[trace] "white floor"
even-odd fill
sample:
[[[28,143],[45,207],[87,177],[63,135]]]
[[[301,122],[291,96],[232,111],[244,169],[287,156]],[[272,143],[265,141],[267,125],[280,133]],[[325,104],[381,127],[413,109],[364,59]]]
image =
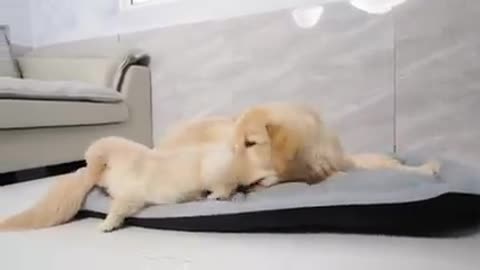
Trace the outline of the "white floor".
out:
[[[480,269],[480,231],[472,236],[453,239],[436,239],[380,236],[329,234],[225,234],[188,233],[137,228],[133,227],[107,234],[96,231],[97,219],[87,219],[50,229],[17,233],[0,233],[0,269],[10,270],[25,269],[117,269],[162,269],[166,270],[187,269],[293,269],[297,270],[308,269],[367,269],[371,270],[400,269],[458,269]],[[42,195],[51,180],[46,179],[32,182],[4,187],[0,187],[0,216],[5,216],[25,208]]]

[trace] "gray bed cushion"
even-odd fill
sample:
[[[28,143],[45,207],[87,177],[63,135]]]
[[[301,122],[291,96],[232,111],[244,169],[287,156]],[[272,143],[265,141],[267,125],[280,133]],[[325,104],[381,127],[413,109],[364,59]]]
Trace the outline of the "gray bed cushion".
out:
[[[395,204],[422,201],[453,193],[464,194],[480,195],[480,170],[452,161],[441,160],[442,165],[438,177],[432,177],[392,170],[365,171],[361,170],[353,171],[346,175],[332,177],[321,183],[310,185],[302,183],[288,183],[275,186],[262,191],[251,193],[247,195],[239,193],[230,201],[203,201],[169,205],[160,205],[147,208],[135,215],[137,219],[190,217],[224,215],[248,213],[273,210],[336,206],[351,206]],[[84,206],[85,210],[98,213],[107,213],[109,198],[98,190],[94,190],[88,197]],[[421,158],[410,158],[405,161],[410,164],[420,163]]]
[[[78,81],[46,81],[30,79],[4,78],[0,78],[0,99],[19,99],[42,100],[82,101],[109,103],[117,103],[123,101],[123,95],[112,89],[98,86],[91,84]]]

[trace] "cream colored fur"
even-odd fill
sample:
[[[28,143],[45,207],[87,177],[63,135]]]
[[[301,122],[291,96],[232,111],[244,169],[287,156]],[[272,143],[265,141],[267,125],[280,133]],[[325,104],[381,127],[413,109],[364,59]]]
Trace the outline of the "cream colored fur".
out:
[[[233,124],[236,118],[228,117],[222,117],[219,116],[215,117],[211,117],[188,121],[179,123],[168,129],[166,133],[156,144],[155,149],[172,149],[189,145],[197,145],[200,143],[213,143],[224,142],[232,137],[234,128]]]
[[[0,223],[0,230],[11,230],[47,227],[63,223],[71,219],[79,210],[87,194],[95,185],[106,188],[112,198],[109,212],[105,220],[98,226],[101,231],[110,231],[120,226],[125,218],[135,213],[147,205],[175,203],[200,199],[204,191],[210,191],[209,199],[221,199],[228,198],[237,187],[239,182],[252,180],[240,178],[252,176],[262,178],[276,177],[273,170],[269,171],[262,170],[260,174],[254,173],[244,174],[252,168],[244,164],[244,156],[236,155],[227,139],[216,143],[200,143],[193,146],[178,147],[174,149],[154,150],[140,144],[119,137],[109,137],[98,140],[90,146],[85,155],[87,166],[59,181],[41,202],[30,209]]]
[[[387,155],[379,154],[346,154],[336,133],[325,125],[319,113],[312,108],[301,104],[283,103],[276,102],[257,106],[249,109],[239,116],[235,124],[236,145],[242,147],[242,140],[256,140],[266,135],[262,129],[266,129],[271,142],[271,158],[279,175],[278,182],[299,180],[313,183],[321,181],[334,174],[357,168],[364,169],[383,169],[387,168],[413,172],[422,174],[433,175],[438,172],[439,164],[435,161],[431,161],[419,166],[407,166]],[[258,183],[262,186],[270,186],[278,183],[268,179]],[[258,144],[249,147],[243,146],[248,151],[255,152]]]
[[[59,177],[57,183],[53,186],[42,200],[29,209],[0,222],[0,231],[10,230],[35,229],[52,226],[63,223],[70,220],[79,210],[87,193],[92,189],[95,183],[89,179],[84,178],[85,169],[81,169],[76,172]]]
[[[431,161],[419,166],[407,166],[387,155],[370,153],[364,154],[346,154],[337,134],[326,126],[318,112],[307,106],[299,104],[275,102],[256,106],[249,108],[235,118],[224,118],[218,117],[190,122],[181,124],[175,128],[175,132],[166,135],[159,145],[171,147],[187,144],[194,144],[202,142],[214,142],[230,136],[222,136],[222,134],[233,134],[235,141],[235,150],[267,168],[267,163],[275,169],[280,178],[264,179],[258,183],[262,186],[270,186],[279,182],[290,181],[305,181],[311,183],[319,182],[334,174],[357,168],[364,169],[383,169],[387,168],[408,171],[423,174],[433,175],[439,170],[439,164],[435,161]],[[244,183],[250,185],[254,183]]]

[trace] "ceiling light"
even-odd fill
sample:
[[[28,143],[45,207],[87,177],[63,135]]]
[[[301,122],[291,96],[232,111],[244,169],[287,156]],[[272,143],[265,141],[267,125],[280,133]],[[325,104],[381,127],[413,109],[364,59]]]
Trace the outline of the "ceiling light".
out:
[[[324,11],[324,8],[321,6],[316,6],[314,7],[298,8],[294,10],[293,9],[292,15],[294,20],[297,25],[298,26],[302,28],[310,28],[316,25],[318,22]]]

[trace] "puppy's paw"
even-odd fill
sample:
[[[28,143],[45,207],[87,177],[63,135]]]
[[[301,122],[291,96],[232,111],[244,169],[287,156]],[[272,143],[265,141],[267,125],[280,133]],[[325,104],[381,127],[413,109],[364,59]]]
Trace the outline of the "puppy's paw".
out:
[[[422,170],[426,171],[424,172],[430,175],[436,176],[439,174],[441,166],[440,162],[436,160],[430,160],[421,166]]]
[[[111,232],[120,226],[118,225],[120,224],[115,224],[106,220],[102,222],[97,226],[98,230],[105,233],[106,232]]]
[[[268,176],[266,177],[260,181],[259,181],[258,185],[265,187],[269,187],[274,185],[280,182],[279,178],[276,176]]]
[[[230,198],[230,194],[225,193],[213,192],[206,197],[208,201],[209,200],[228,200]]]

